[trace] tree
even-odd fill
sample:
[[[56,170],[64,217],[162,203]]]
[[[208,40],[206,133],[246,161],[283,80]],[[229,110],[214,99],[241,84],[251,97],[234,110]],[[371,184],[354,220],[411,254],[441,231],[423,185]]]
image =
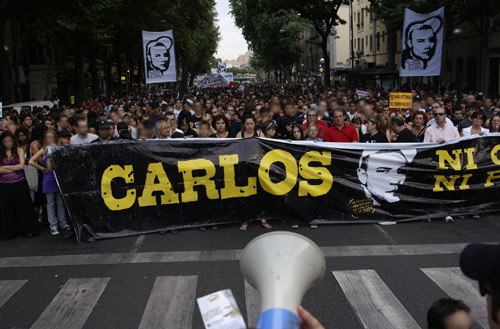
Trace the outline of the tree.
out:
[[[242,29],[243,35],[249,44],[249,48],[253,50],[253,56],[251,62],[252,67],[257,68],[262,68],[267,71],[278,70],[284,73],[286,81],[291,82],[291,73],[293,66],[300,58],[301,54],[300,33],[308,29],[309,27],[306,22],[299,17],[293,10],[287,9],[273,10],[270,8],[271,2],[258,0],[230,0],[233,15],[236,25]]]
[[[330,58],[328,48],[328,38],[335,35],[334,27],[340,24],[344,24],[347,23],[338,16],[338,11],[340,7],[346,1],[342,0],[331,0],[327,1],[323,0],[305,1],[283,0],[272,0],[272,8],[277,9],[281,8],[286,9],[291,9],[299,13],[302,18],[308,20],[320,37],[319,45],[322,50],[325,66],[324,75],[326,87],[330,87]]]

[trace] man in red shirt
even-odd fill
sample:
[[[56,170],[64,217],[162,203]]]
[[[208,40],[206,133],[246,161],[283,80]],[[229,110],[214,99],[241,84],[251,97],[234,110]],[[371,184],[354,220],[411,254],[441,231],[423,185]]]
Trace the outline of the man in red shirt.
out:
[[[345,112],[341,109],[335,109],[333,115],[334,125],[326,130],[324,141],[327,142],[359,142],[358,136],[354,127],[346,124],[345,121]]]

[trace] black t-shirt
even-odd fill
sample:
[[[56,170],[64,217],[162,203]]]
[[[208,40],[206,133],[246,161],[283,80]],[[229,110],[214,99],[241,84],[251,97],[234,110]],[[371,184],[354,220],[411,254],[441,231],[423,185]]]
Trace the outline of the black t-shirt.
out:
[[[105,141],[100,140],[100,138],[98,138],[90,142],[92,143],[105,142],[114,141],[119,140],[113,137],[112,136],[109,140]]]
[[[360,142],[363,143],[389,143],[385,134],[379,131],[374,135],[373,136],[368,133],[361,136]]]
[[[195,131],[191,129],[189,131],[185,133],[185,136],[189,138],[197,138],[198,136],[196,132],[197,131]]]
[[[202,117],[196,117],[196,115],[194,115],[190,117],[191,122],[193,122],[194,128],[197,129],[198,129],[200,124],[202,120]]]
[[[236,135],[233,131],[229,130],[228,133],[227,137],[225,138],[235,138],[236,136]],[[217,138],[216,134],[212,134],[208,137],[213,138]]]
[[[173,133],[171,137],[174,138],[184,138],[184,134],[182,132],[176,131],[175,130],[174,135]]]
[[[164,120],[164,118],[162,114],[157,114],[151,113],[149,116],[149,120],[153,122],[154,123],[158,122],[156,121]]]
[[[398,136],[396,140],[397,143],[408,143],[417,142],[417,138],[416,137],[409,129],[405,128],[398,134]]]

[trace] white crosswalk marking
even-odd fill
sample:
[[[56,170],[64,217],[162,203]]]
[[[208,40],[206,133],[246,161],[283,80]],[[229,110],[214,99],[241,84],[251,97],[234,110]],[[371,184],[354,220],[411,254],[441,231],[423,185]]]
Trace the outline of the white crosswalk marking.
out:
[[[0,307],[2,307],[20,288],[29,280],[7,280],[3,281],[0,281]]]
[[[196,294],[198,276],[164,276],[156,278],[153,288],[140,324],[139,329],[151,329],[164,328],[168,329],[185,328],[191,328]]]
[[[420,329],[420,327],[396,297],[374,270],[354,270],[350,271],[333,271],[332,273],[337,280],[365,329],[388,329],[392,328],[397,329]]]
[[[254,288],[245,280],[244,282],[245,286],[245,298],[247,314],[247,322],[248,328],[256,328],[257,322],[260,315],[260,308],[261,306],[259,292]]]
[[[71,278],[67,282],[34,324],[30,329],[78,329],[82,328],[96,303],[111,278]]]
[[[420,269],[430,278],[448,295],[453,298],[463,300],[471,309],[472,314],[477,323],[483,328],[489,328],[488,317],[486,310],[486,298],[480,296],[477,282],[474,281],[464,276],[460,269],[458,267],[454,268],[426,268]]]

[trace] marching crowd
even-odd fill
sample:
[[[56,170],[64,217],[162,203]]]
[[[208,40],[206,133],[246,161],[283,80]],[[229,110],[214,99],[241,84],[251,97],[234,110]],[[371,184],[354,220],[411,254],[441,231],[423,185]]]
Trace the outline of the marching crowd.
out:
[[[342,86],[332,89],[311,85],[253,84],[242,88],[230,87],[214,89],[191,89],[181,102],[175,92],[160,92],[148,94],[132,93],[120,97],[90,99],[78,107],[62,104],[56,96],[52,109],[46,106],[32,111],[4,111],[0,123],[0,228],[0,239],[7,239],[19,235],[36,236],[38,224],[46,215],[52,235],[60,234],[60,230],[68,237],[72,235],[67,219],[64,204],[52,168],[47,148],[51,146],[116,141],[130,139],[145,140],[179,138],[244,138],[259,137],[283,139],[291,141],[332,142],[402,143],[433,142],[441,143],[462,136],[500,132],[500,97],[485,97],[480,93],[470,93],[460,97],[452,91],[434,92],[423,85],[406,91],[414,93],[412,107],[408,109],[389,108],[389,91],[370,89],[368,96],[360,98],[355,90]],[[261,220],[262,227],[272,228],[266,221]],[[249,223],[243,223],[240,228],[245,231]]]
[[[344,87],[328,90],[319,86],[305,85],[288,86],[275,84],[255,85],[238,88],[230,87],[211,90],[191,90],[181,102],[174,93],[130,94],[120,98],[94,98],[78,107],[64,105],[56,98],[53,107],[36,108],[33,112],[4,111],[0,123],[0,239],[4,240],[20,235],[32,237],[39,233],[39,224],[46,216],[53,236],[62,233],[66,239],[74,235],[67,220],[66,211],[53,171],[48,147],[73,144],[98,143],[133,139],[144,140],[179,138],[244,138],[259,137],[283,139],[291,141],[304,140],[314,142],[410,143],[427,142],[441,143],[454,138],[500,132],[500,99],[498,95],[492,98],[476,93],[465,94],[463,98],[451,91],[435,92],[423,86],[407,90],[413,93],[412,107],[407,109],[389,108],[389,93],[382,90],[369,90],[369,96],[360,98],[355,90]],[[499,284],[500,246],[472,245],[463,252],[460,265],[466,275],[480,282],[481,294],[487,296],[488,314],[491,328],[499,328],[500,306]],[[427,315],[428,329],[469,329],[473,326],[469,307],[459,300],[441,299],[432,305]],[[298,312],[304,328],[325,329],[309,312],[299,306]],[[272,228],[265,219],[260,222],[264,228]],[[243,223],[239,229],[245,230],[249,223]]]

